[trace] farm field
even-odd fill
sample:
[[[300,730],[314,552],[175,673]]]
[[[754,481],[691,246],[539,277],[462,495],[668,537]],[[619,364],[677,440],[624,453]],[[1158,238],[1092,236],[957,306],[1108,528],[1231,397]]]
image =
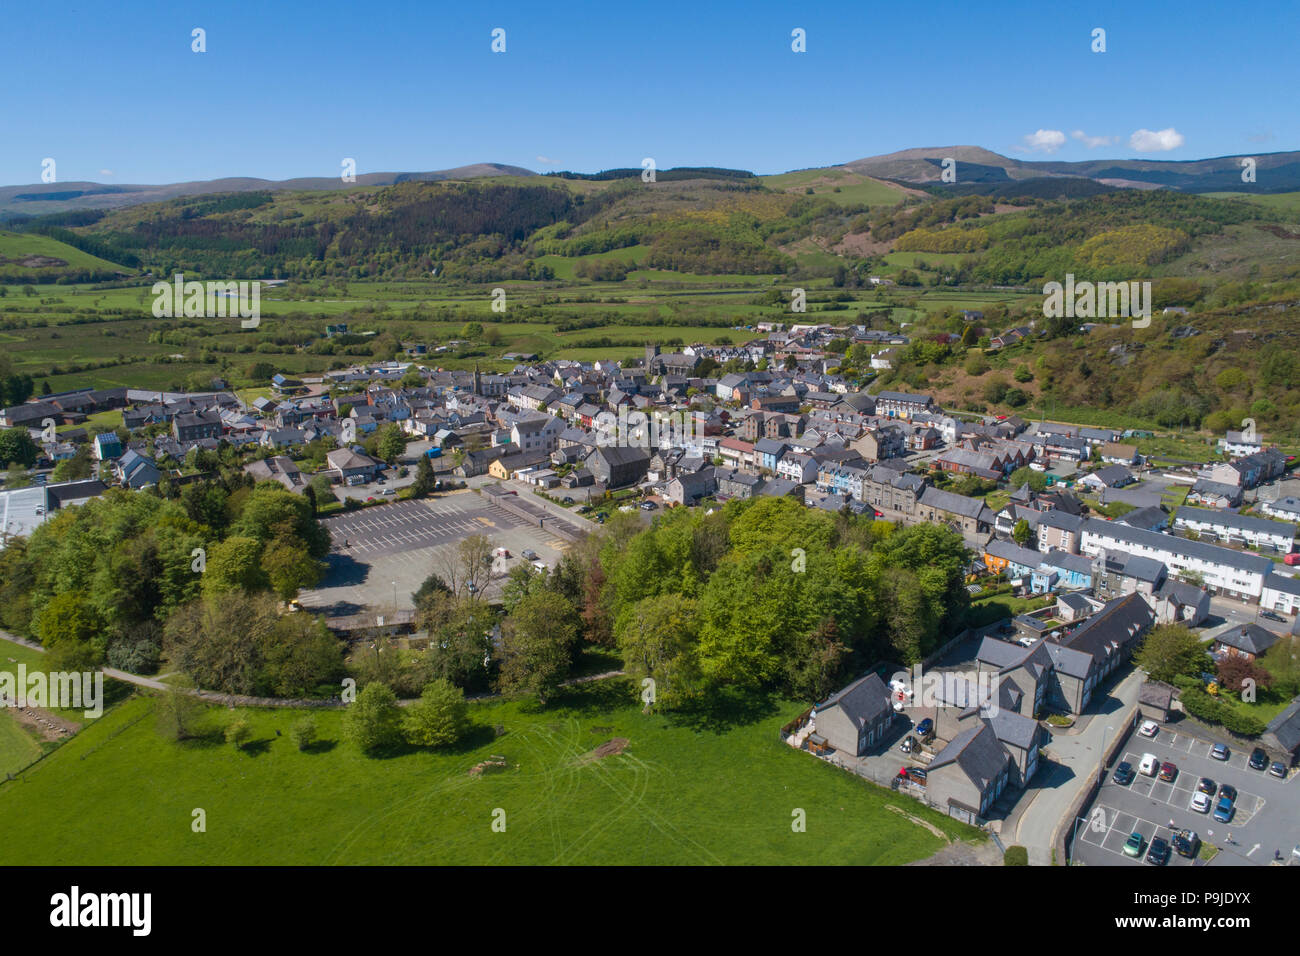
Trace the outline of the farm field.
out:
[[[628,684],[618,679],[584,686],[541,711],[520,701],[472,705],[477,730],[466,747],[450,754],[413,751],[373,760],[339,739],[340,713],[318,713],[321,741],[309,752],[297,752],[286,731],[301,714],[289,711],[246,711],[255,738],[244,752],[215,739],[174,744],[155,733],[151,698],[135,697],[104,716],[20,779],[0,786],[0,816],[9,821],[0,864],[723,864],[898,864],[928,857],[946,844],[926,828],[885,807],[893,804],[958,840],[981,840],[979,832],[784,746],[777,733],[798,705],[775,705],[737,725],[705,721],[698,728],[641,713]],[[495,755],[506,758],[508,768],[474,777],[469,770]],[[625,752],[597,758],[591,751],[620,737],[627,740]],[[206,833],[191,832],[193,809],[206,811]],[[794,809],[806,811],[806,832],[791,831]],[[493,811],[505,810],[506,832],[492,832]]]
[[[672,347],[695,342],[738,345],[753,333],[733,328],[765,321],[852,323],[859,311],[890,309],[895,321],[915,321],[927,313],[947,308],[976,308],[1017,298],[1009,293],[961,293],[931,289],[886,293],[860,288],[846,302],[826,303],[829,280],[806,281],[810,299],[806,314],[790,314],[787,295],[770,296],[793,286],[790,278],[764,275],[704,276],[638,269],[624,282],[589,282],[561,288],[548,283],[506,282],[508,314],[492,313],[490,288],[387,281],[305,285],[264,289],[261,327],[254,333],[240,329],[237,319],[159,319],[152,316],[150,287],[95,289],[88,286],[44,286],[28,297],[12,287],[0,304],[0,342],[16,369],[48,383],[52,391],[81,387],[182,388],[191,375],[221,375],[237,387],[266,384],[247,379],[243,372],[252,364],[263,361],[288,374],[313,374],[370,357],[363,346],[327,356],[298,348],[322,334],[327,323],[347,322],[352,330],[435,344],[461,338],[466,321],[481,322],[486,339],[447,353],[431,353],[420,361],[440,367],[503,371],[515,364],[501,357],[512,350],[570,359],[627,358],[640,354],[647,342]],[[635,247],[601,255],[634,256]],[[571,267],[577,260],[551,257]]]

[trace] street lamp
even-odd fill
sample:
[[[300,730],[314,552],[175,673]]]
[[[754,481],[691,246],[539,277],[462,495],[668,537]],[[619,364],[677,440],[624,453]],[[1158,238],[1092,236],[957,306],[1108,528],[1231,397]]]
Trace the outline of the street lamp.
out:
[[[1077,815],[1074,827],[1074,832],[1071,844],[1071,850],[1067,865],[1071,866],[1076,865],[1078,838],[1078,831],[1080,823],[1085,822],[1085,818]]]

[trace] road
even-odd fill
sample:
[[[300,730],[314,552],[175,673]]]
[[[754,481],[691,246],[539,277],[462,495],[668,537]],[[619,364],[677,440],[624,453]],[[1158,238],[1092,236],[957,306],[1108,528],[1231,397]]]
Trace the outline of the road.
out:
[[[1058,825],[1069,815],[1074,804],[1099,768],[1104,749],[1113,741],[1126,715],[1135,704],[1143,678],[1140,671],[1135,670],[1125,678],[1111,687],[1104,697],[1091,702],[1086,727],[1077,734],[1055,733],[1047,747],[1053,757],[1029,784],[1038,790],[1027,810],[1021,815],[1013,842],[1028,847],[1030,865],[1051,866],[1051,848]]]

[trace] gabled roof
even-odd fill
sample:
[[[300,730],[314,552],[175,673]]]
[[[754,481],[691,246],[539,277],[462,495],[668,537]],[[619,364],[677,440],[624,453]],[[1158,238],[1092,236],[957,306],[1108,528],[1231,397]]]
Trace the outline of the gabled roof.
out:
[[[1258,656],[1262,655],[1280,639],[1279,635],[1253,623],[1249,623],[1239,627],[1235,627],[1221,633],[1215,638],[1218,643]]]
[[[999,742],[993,728],[982,721],[955,736],[951,742],[938,753],[928,767],[929,773],[955,763],[981,793],[985,793],[1007,765],[1009,757]]]
[[[823,714],[832,709],[838,709],[859,729],[891,709],[888,691],[880,677],[873,672],[855,681],[825,700],[815,708],[818,714]]]

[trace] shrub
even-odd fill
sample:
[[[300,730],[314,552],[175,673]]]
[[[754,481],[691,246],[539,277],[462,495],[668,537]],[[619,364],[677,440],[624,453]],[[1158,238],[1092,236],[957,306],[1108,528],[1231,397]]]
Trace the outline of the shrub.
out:
[[[290,735],[299,751],[305,751],[316,741],[318,730],[315,716],[308,715],[295,722],[290,731]]]
[[[252,735],[252,728],[248,721],[242,718],[237,718],[226,726],[224,733],[225,739],[228,743],[232,743],[240,750]]]
[[[1004,855],[1004,866],[1026,866],[1029,864],[1027,847],[1017,845],[1013,845],[1006,848]]]

